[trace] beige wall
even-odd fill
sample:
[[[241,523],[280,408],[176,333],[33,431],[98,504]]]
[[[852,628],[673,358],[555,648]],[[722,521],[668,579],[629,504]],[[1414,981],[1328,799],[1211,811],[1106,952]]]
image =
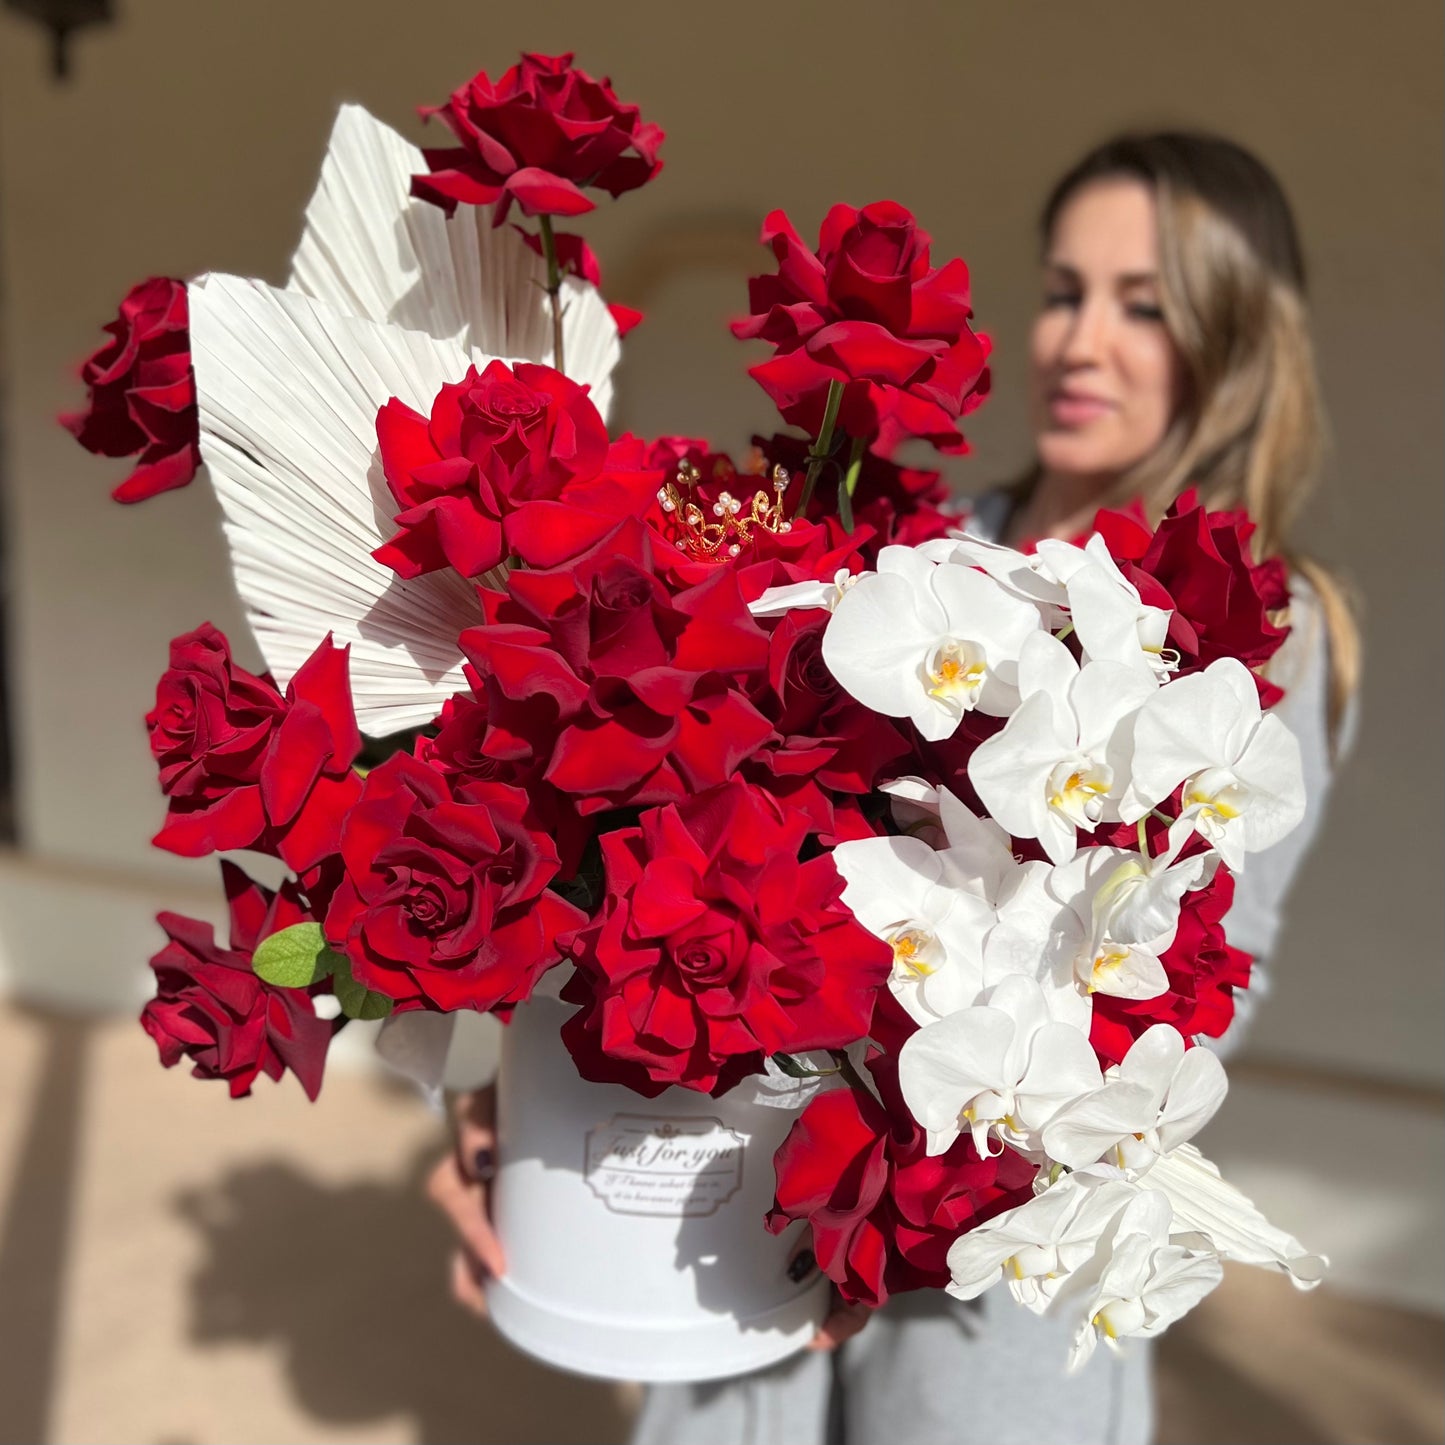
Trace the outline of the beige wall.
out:
[[[1184,123],[1221,129],[1248,143],[1277,168],[1297,206],[1312,264],[1324,382],[1336,424],[1337,457],[1307,539],[1357,578],[1369,602],[1367,699],[1357,753],[1339,786],[1331,826],[1293,901],[1293,925],[1278,961],[1279,988],[1254,1040],[1255,1052],[1439,1082],[1441,1021],[1441,13],[1436,3],[479,5],[458,0],[131,0],[110,30],[85,35],[74,46],[75,80],[58,88],[48,78],[42,38],[11,13],[0,15],[0,245],[3,245],[6,501],[12,671],[27,865],[85,886],[80,864],[185,889],[209,885],[210,864],[186,865],[148,851],[159,808],[140,722],[169,637],[206,617],[240,637],[214,510],[202,488],[122,510],[104,500],[111,472],[83,454],[50,421],[77,398],[68,371],[129,282],[147,273],[193,274],[212,267],[281,279],[335,104],[353,98],[418,136],[411,107],[441,98],[473,66],[500,67],[522,46],[574,49],[669,130],[661,181],[588,223],[615,283],[647,286],[654,319],[628,344],[620,419],[647,430],[702,430],[739,445],[752,428],[770,424],[738,368],[745,357],[719,324],[744,298],[740,248],[679,243],[690,264],[656,278],[674,238],[714,223],[736,236],[780,204],[806,229],[835,200],[893,196],[916,209],[944,252],[968,257],[983,323],[997,338],[997,393],[972,425],[976,456],[957,471],[961,487],[982,487],[1023,459],[1020,345],[1034,295],[1032,217],[1047,184],[1088,143],[1124,124]],[[49,997],[124,999],[137,987],[139,954],[96,924],[104,909],[46,905],[44,918],[9,927],[0,915],[0,974]],[[13,881],[0,898],[12,920],[41,892]]]

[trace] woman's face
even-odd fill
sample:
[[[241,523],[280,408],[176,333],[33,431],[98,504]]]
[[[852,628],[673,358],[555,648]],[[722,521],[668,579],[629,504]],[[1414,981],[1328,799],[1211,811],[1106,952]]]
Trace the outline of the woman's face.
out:
[[[1152,189],[1141,181],[1121,178],[1092,181],[1073,194],[1058,214],[1045,257],[1043,306],[1032,328],[1030,348],[1030,404],[1038,457],[1045,475],[1107,484],[1150,455],[1162,442],[1181,399],[1183,367],[1160,310],[1155,202]]]

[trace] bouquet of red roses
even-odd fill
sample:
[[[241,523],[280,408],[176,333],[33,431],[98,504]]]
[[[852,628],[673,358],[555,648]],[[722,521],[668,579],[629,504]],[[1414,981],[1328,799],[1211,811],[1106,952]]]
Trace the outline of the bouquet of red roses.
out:
[[[237,586],[270,673],[247,673],[209,624],[176,640],[147,725],[169,811],[155,843],[186,856],[247,850],[280,859],[289,876],[274,893],[223,863],[233,926],[224,948],[198,923],[169,915],[145,1023],[163,1056],[247,1094],[257,1074],[293,1071],[314,1098],[329,1041],[346,1021],[478,1010],[507,1019],[543,981],[570,1008],[560,1034],[580,1076],[651,1098],[675,1087],[718,1098],[759,1076],[796,1081],[798,1116],[779,1151],[770,1231],[807,1221],[819,1266],[850,1301],[931,1285],[969,1297],[1002,1276],[1031,1309],[1083,1300],[1076,1359],[1101,1339],[1158,1332],[1218,1281],[1222,1256],[1279,1263],[1309,1283],[1319,1262],[1265,1222],[1187,1142],[1223,1098],[1223,1069],[1198,1039],[1223,1033],[1250,964],[1221,931],[1237,868],[1301,817],[1299,750],[1268,708],[1279,695],[1257,672],[1283,640],[1284,566],[1252,557],[1249,520],[1182,499],[1157,528],[1137,512],[1102,513],[1091,537],[1015,551],[969,535],[939,476],[895,460],[905,440],[964,451],[958,421],[988,393],[988,341],[974,330],[965,263],[934,264],[928,235],[893,201],[829,210],[814,248],[777,212],[762,228],[777,268],[754,279],[736,334],[774,347],[753,373],[789,427],[736,461],[698,438],[611,436],[605,421],[620,338],[639,317],[601,300],[598,264],[582,239],[553,227],[656,176],[662,132],[564,57],[527,56],[495,82],[481,73],[434,111],[457,144],[421,153],[357,107],[342,108],[287,287],[221,275],[137,286],[86,372],[92,407],[67,423],[92,451],[141,458],[121,501],[185,484],[203,462],[223,510]]]

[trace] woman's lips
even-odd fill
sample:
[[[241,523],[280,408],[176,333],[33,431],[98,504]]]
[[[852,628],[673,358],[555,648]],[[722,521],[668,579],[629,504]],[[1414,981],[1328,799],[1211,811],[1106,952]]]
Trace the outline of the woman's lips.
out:
[[[1058,392],[1050,396],[1048,402],[1049,415],[1054,424],[1066,427],[1076,427],[1085,425],[1113,411],[1113,404],[1100,398],[1081,394]]]

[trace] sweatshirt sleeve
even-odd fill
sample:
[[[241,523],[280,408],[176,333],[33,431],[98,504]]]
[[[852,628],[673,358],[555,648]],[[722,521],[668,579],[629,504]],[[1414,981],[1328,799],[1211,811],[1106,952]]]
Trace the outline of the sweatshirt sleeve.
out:
[[[1239,1046],[1253,1013],[1270,989],[1270,963],[1284,919],[1284,907],[1300,866],[1319,835],[1334,772],[1328,733],[1329,644],[1322,608],[1314,591],[1301,576],[1292,581],[1291,632],[1270,666],[1269,677],[1286,691],[1274,711],[1299,740],[1306,797],[1305,815],[1295,830],[1275,845],[1249,857],[1236,878],[1235,902],[1223,921],[1227,941],[1255,956],[1250,988],[1236,996],[1236,1017],[1224,1036],[1210,1045],[1225,1057]],[[1341,734],[1346,744],[1352,734],[1355,708],[1352,700]]]

